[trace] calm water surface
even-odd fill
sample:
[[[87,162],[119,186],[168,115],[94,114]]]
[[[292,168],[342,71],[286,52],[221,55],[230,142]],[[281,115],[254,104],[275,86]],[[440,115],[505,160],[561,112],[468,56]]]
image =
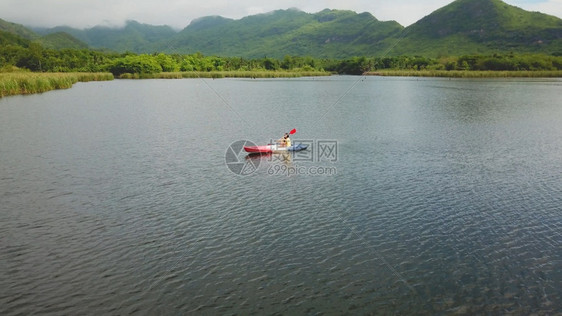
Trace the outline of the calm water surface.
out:
[[[81,83],[68,90],[0,99],[0,314],[100,315],[105,314],[352,314],[554,314],[562,312],[562,80],[462,80],[360,77],[332,77],[272,80],[154,80]],[[241,139],[264,144],[295,127],[298,131],[292,139],[311,143],[310,151],[294,156],[273,155],[247,158],[230,145]],[[239,175],[229,170],[233,159],[254,171]]]

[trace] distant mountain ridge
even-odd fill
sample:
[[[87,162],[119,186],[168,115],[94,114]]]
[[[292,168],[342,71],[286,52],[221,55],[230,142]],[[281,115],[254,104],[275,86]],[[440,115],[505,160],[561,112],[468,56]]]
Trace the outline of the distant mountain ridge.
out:
[[[36,32],[0,23],[0,30],[17,34],[29,40],[39,40],[49,34],[65,32],[79,41],[73,41],[68,35],[65,41],[60,33],[57,38],[67,45],[78,45],[82,42],[95,49],[107,49],[119,52],[153,53],[158,52],[185,54],[200,52],[206,55],[233,56],[250,58],[271,57],[281,58],[286,55],[301,56],[310,56],[318,58],[348,58],[354,56],[382,56],[415,55],[430,57],[450,55],[485,54],[498,52],[533,53],[562,53],[562,20],[556,17],[536,12],[529,12],[498,0],[456,0],[405,28],[395,21],[379,21],[369,13],[358,13],[351,11],[326,9],[317,13],[308,13],[295,9],[279,10],[268,13],[249,16],[237,20],[216,16],[202,17],[193,21],[179,33],[168,26],[154,26],[129,20],[123,28],[95,27],[83,30],[66,27],[57,27],[50,29],[35,29]]]
[[[173,45],[164,50],[170,53],[180,51],[199,51],[205,54],[230,56],[259,57],[267,56],[280,58],[286,55],[310,56],[332,58],[345,57],[362,54],[369,41],[376,38],[385,38],[400,31],[404,28],[396,22],[381,22],[368,13],[357,14],[351,11],[326,10],[313,14],[291,10],[280,10],[265,14],[249,16],[239,20],[230,20],[213,17],[200,19],[195,21],[167,42]],[[158,42],[159,47],[164,48],[163,42]]]
[[[33,42],[37,42],[48,48],[58,49],[69,48],[82,49],[89,48],[89,45],[79,40],[68,33],[62,32],[52,32],[44,36],[40,35],[28,28],[22,25],[5,21],[0,18],[0,44],[7,45],[9,44],[27,47]]]
[[[19,36],[24,39],[29,40],[38,39],[40,36],[28,28],[22,25],[10,22],[0,19],[0,31],[4,31],[4,32],[13,34]]]
[[[89,29],[81,30],[63,26],[47,29],[35,29],[37,33],[44,35],[50,34],[54,32],[65,32],[94,48],[103,48],[118,51],[122,51],[143,52],[143,49],[152,42],[160,40],[163,38],[169,38],[177,33],[169,26],[155,26],[141,23],[134,21],[127,21],[123,28],[113,28],[102,26],[97,26]]]

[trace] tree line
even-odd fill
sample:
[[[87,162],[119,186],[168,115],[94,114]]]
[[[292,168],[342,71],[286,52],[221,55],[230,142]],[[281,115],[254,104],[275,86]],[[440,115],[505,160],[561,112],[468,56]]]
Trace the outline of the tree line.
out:
[[[45,48],[37,43],[30,43],[27,47],[20,45],[0,45],[0,68],[5,70],[15,67],[29,70],[35,72],[112,72],[116,77],[126,73],[139,74],[150,74],[164,72],[182,72],[197,71],[201,72],[220,71],[254,71],[265,70],[274,71],[278,70],[293,71],[323,71],[322,66],[317,59],[309,57],[287,56],[282,60],[266,57],[255,59],[249,59],[238,57],[228,57],[208,56],[198,53],[185,55],[181,54],[165,54],[161,53],[147,54],[105,52],[87,49],[62,49],[58,50]]]
[[[362,57],[357,57],[345,60],[334,61],[327,69],[338,73],[355,74],[359,74],[381,70],[441,70],[450,71],[454,70],[477,71],[545,71],[562,70],[562,56],[547,55],[541,54],[527,54],[521,55],[509,53],[510,54],[476,55],[468,55],[457,57],[428,58],[417,56],[376,57],[372,58]]]
[[[339,60],[333,59],[321,59],[310,57],[286,56],[282,59],[266,57],[254,59],[230,57],[206,56],[200,53],[190,54],[169,54],[157,53],[151,54],[119,53],[99,51],[87,49],[62,49],[58,50],[45,48],[36,42],[26,46],[14,44],[0,45],[0,69],[21,68],[36,72],[112,72],[116,77],[127,73],[138,74],[150,74],[164,72],[184,72],[197,71],[201,72],[222,71],[324,71],[341,74],[359,75],[363,73],[388,69],[399,70],[521,70],[531,71],[562,70],[562,56],[535,54],[524,55],[514,54],[470,55],[455,57],[429,58],[418,56],[370,57],[357,57]]]

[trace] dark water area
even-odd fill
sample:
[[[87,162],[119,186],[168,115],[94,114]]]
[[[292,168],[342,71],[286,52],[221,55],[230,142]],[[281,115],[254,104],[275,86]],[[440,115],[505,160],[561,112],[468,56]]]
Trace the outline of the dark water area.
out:
[[[502,79],[484,80],[334,76],[326,78],[248,80],[240,79],[122,80],[76,84],[72,89],[0,99],[0,315],[36,314],[312,314],[561,314],[562,310],[562,81],[558,79]],[[242,141],[265,144],[296,127],[292,140],[310,145],[306,153],[248,156],[233,144]]]

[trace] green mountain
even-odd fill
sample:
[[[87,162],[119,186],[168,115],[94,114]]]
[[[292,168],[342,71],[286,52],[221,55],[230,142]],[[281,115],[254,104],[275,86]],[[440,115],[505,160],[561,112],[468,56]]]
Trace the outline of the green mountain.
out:
[[[171,37],[177,33],[169,26],[155,26],[141,23],[134,21],[127,21],[123,28],[117,28],[102,26],[98,26],[88,29],[83,30],[71,28],[66,26],[57,27],[49,29],[36,29],[37,33],[49,35],[48,34],[64,32],[69,34],[85,43],[93,48],[103,48],[116,51],[151,52],[149,48],[153,42],[162,40]]]
[[[121,28],[98,27],[82,30],[65,27],[37,30],[43,37],[19,25],[0,20],[0,31],[16,34],[28,40],[40,41],[49,47],[83,47],[79,40],[94,48],[104,48],[119,52],[130,51],[138,53],[151,53],[158,52],[188,54],[199,52],[206,55],[233,56],[251,58],[272,57],[281,58],[286,55],[322,58],[347,58],[355,56],[383,56],[416,55],[430,57],[504,52],[562,54],[562,20],[556,17],[536,12],[529,12],[498,0],[457,0],[437,10],[414,24],[406,28],[394,21],[380,21],[370,14],[328,9],[312,14],[293,9],[281,10],[250,16],[237,20],[216,16],[203,17],[194,21],[178,33],[168,26],[155,26],[129,21]],[[61,32],[65,34],[52,35]]]
[[[562,20],[556,17],[536,12],[529,12],[514,6],[509,5],[500,0],[457,0],[425,17],[416,23],[408,27],[399,35],[385,41],[386,45],[395,46],[390,50],[390,55],[420,55],[434,57],[440,55],[486,54],[500,51],[509,52],[541,52],[545,53],[562,52]]]
[[[42,36],[22,25],[9,22],[0,19],[0,28],[1,36],[0,43],[7,46],[8,44],[28,47],[30,42],[38,42],[44,47],[56,49],[70,48],[85,49],[89,46],[67,33],[60,32]]]
[[[375,47],[380,40],[397,33],[404,28],[396,22],[381,22],[368,13],[357,14],[351,11],[325,10],[315,14],[311,14],[292,9],[245,17],[239,20],[232,20],[219,17],[208,17],[196,20],[167,42],[173,44],[168,46],[167,52],[199,52],[210,55],[253,57],[261,57],[265,56],[281,58],[285,55],[292,55],[337,58],[365,54],[366,50]],[[165,48],[160,41],[160,47]]]
[[[37,41],[42,44],[43,47],[54,49],[63,49],[67,48],[74,49],[87,49],[90,47],[85,43],[77,39],[71,35],[67,33],[63,32],[58,32],[43,36],[43,37]]]
[[[30,41],[19,36],[15,34],[0,30],[0,46],[3,47],[9,46],[14,46],[29,47],[29,45]]]
[[[171,39],[166,39],[167,46],[158,44],[151,49],[171,52],[200,52],[209,55],[256,57],[281,57],[285,55],[308,55],[321,58],[345,58],[355,56],[381,56],[418,55],[432,57],[449,55],[486,54],[498,52],[541,53],[562,53],[562,20],[556,17],[536,12],[529,12],[498,0],[457,0],[427,16],[405,29],[395,21],[383,22],[379,21],[369,13],[358,14],[351,11],[325,10],[314,15],[295,10],[281,10],[236,20],[214,17],[203,18],[195,21]]]
[[[122,52],[129,51],[140,53],[162,52],[183,54],[200,52],[206,55],[237,56],[244,57],[282,57],[286,55],[293,55],[323,57],[346,57],[366,54],[366,50],[375,49],[381,40],[401,31],[403,27],[395,21],[385,22],[379,21],[369,13],[358,14],[351,11],[325,10],[315,14],[306,13],[295,9],[288,9],[250,16],[237,20],[216,16],[203,17],[192,21],[186,28],[178,32],[167,26],[153,26],[139,23],[135,21],[128,21],[124,28],[96,27],[84,30],[73,29],[68,27],[58,27],[50,29],[35,29],[39,34],[48,34],[56,32],[64,32],[72,35],[94,48],[104,48]]]
[[[22,25],[14,23],[13,23],[0,19],[0,31],[4,31],[4,32],[16,35],[24,39],[30,40],[34,40],[40,38],[40,36],[31,30]]]

